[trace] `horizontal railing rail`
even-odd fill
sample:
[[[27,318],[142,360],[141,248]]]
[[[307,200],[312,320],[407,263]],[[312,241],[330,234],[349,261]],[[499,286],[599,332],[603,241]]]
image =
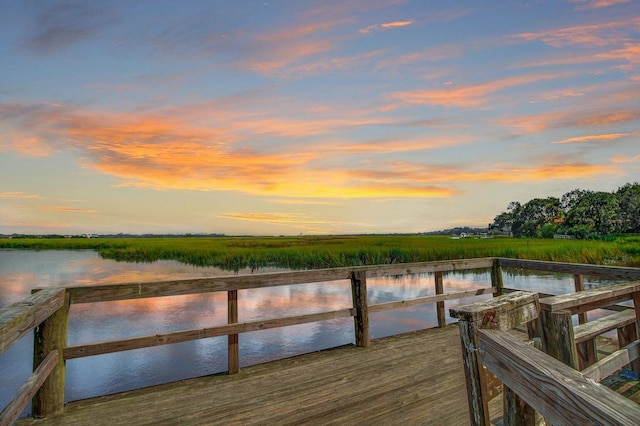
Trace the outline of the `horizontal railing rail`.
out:
[[[530,271],[536,271],[557,273],[589,276],[607,279],[618,280],[640,280],[640,268],[610,266],[583,264],[578,264],[558,262],[503,258],[497,258],[501,267],[519,269]]]
[[[189,295],[203,293],[273,287],[295,284],[301,284],[339,280],[349,280],[353,272],[365,273],[367,278],[441,272],[459,271],[492,268],[494,258],[480,258],[458,260],[349,267],[246,275],[150,282],[66,287],[71,296],[71,304],[134,299],[166,296]]]

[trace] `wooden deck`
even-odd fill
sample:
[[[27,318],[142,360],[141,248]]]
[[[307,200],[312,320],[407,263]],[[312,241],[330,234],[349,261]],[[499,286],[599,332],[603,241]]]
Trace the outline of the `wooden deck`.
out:
[[[369,348],[344,347],[243,368],[239,374],[209,376],[66,404],[64,414],[43,420],[21,419],[19,425],[48,425],[179,424],[183,425],[210,424],[246,425],[255,424],[430,424],[469,425],[469,419],[458,328],[456,324],[445,327],[374,340]]]

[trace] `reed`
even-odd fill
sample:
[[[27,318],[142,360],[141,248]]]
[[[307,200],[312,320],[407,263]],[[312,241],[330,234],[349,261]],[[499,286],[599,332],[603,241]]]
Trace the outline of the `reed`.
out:
[[[311,269],[380,264],[428,261],[484,257],[501,257],[578,263],[629,266],[640,266],[640,236],[617,237],[608,241],[495,238],[484,239],[476,238],[454,239],[444,236],[404,235],[364,235],[360,236],[247,237],[211,237],[140,238],[44,239],[0,239],[0,248],[47,250],[69,250],[86,249],[97,250],[102,257],[119,261],[136,262],[152,262],[158,260],[173,260],[199,266],[214,266],[234,272],[244,268],[282,267],[292,269]]]

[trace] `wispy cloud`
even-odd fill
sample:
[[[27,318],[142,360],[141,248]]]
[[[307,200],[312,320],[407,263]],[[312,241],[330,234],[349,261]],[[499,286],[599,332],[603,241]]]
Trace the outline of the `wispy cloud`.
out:
[[[376,31],[383,30],[398,28],[409,26],[415,23],[413,20],[402,20],[400,21],[394,21],[377,24],[370,25],[366,27],[359,30],[359,33],[366,34],[372,31]]]
[[[582,143],[595,142],[608,142],[629,136],[632,134],[630,133],[614,133],[612,134],[607,134],[589,135],[569,138],[558,141],[553,143],[560,144]]]
[[[41,196],[36,194],[28,194],[21,192],[0,192],[0,198],[9,199],[13,198],[18,199],[42,199],[45,198]]]
[[[630,2],[632,0],[570,0],[571,3],[575,3],[576,5],[575,10],[587,10],[598,9],[602,8]]]
[[[519,76],[511,77],[480,84],[460,86],[450,85],[444,88],[438,89],[395,92],[390,94],[389,98],[398,101],[400,105],[407,104],[440,105],[438,106],[467,108],[480,106],[489,102],[489,95],[504,90],[544,80],[559,78],[562,75],[542,74],[531,74]]]
[[[612,157],[611,160],[614,163],[632,163],[637,164],[640,160],[640,154],[638,155],[617,155]]]
[[[90,209],[85,209],[75,208],[64,206],[51,205],[42,206],[34,207],[33,209],[45,211],[61,212],[66,213],[74,213],[87,214],[98,213],[98,211]]]
[[[581,25],[549,30],[516,34],[512,38],[528,41],[540,41],[548,45],[559,48],[569,46],[581,46],[591,48],[595,46],[605,46],[631,42],[635,41],[627,35],[629,29],[637,29],[640,25],[640,18],[632,18],[627,20],[615,21],[589,25]]]
[[[573,111],[569,112],[563,111],[500,119],[496,120],[496,124],[519,128],[526,132],[537,132],[549,129],[584,127],[608,126],[616,124],[622,124],[637,121],[640,117],[640,109],[623,109],[623,110],[599,112],[585,111]]]

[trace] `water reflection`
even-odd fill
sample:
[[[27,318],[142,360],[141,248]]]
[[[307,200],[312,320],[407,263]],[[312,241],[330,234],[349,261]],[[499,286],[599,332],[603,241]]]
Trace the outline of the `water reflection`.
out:
[[[67,361],[66,400],[74,400],[224,371],[227,367],[226,336],[78,359]],[[148,281],[228,275],[217,268],[201,268],[170,261],[161,261],[150,264],[131,264],[102,259],[93,251],[33,251],[0,250],[0,308],[29,296],[31,288],[42,287],[104,283]],[[68,343],[73,345],[222,325],[227,321],[226,293],[191,295],[72,305]],[[241,367],[354,342],[352,318],[344,318],[241,334],[239,342]],[[239,318],[241,322],[341,309],[351,307],[351,290],[348,280],[239,291]],[[408,307],[401,310],[372,313],[370,317],[371,337],[376,338],[437,326],[435,304]],[[367,296],[370,304],[423,297],[435,294],[433,274],[369,279]],[[7,403],[31,372],[32,337],[28,336],[0,357],[0,376],[3,380],[0,396],[0,407]],[[573,288],[573,278],[569,276],[541,275],[505,275],[505,286],[551,293],[567,292]],[[446,273],[443,278],[446,293],[490,286],[490,272]],[[446,312],[451,307],[491,297],[491,295],[445,302]]]

